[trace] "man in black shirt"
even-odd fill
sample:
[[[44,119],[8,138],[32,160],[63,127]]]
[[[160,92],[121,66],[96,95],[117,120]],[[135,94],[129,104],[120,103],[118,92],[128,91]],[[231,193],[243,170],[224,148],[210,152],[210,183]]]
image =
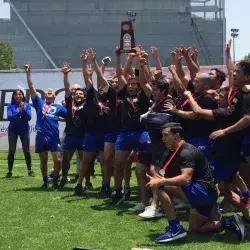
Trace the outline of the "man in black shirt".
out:
[[[147,186],[152,189],[156,189],[164,211],[167,215],[169,222],[169,226],[164,234],[156,238],[157,243],[167,242],[182,238],[186,236],[186,233],[177,218],[175,212],[171,197],[182,190],[191,206],[189,225],[189,230],[193,232],[200,233],[220,231],[223,229],[233,229],[237,234],[239,240],[243,240],[245,235],[245,229],[244,225],[241,221],[240,217],[236,214],[230,217],[223,217],[220,221],[216,220],[216,216],[215,211],[217,203],[217,193],[216,188],[208,162],[202,152],[195,147],[182,140],[182,128],[180,124],[176,123],[168,123],[163,126],[162,135],[166,148],[171,151],[166,163],[160,172],[160,174],[165,175],[166,169],[172,167],[178,169],[180,173],[171,178],[165,178],[159,175],[155,177],[147,176],[151,179]]]
[[[115,194],[112,198],[112,203],[119,204],[124,198],[122,191],[123,170],[130,154],[132,150],[137,152],[141,152],[146,150],[146,146],[150,143],[150,138],[148,134],[145,130],[145,126],[140,122],[140,116],[148,111],[150,103],[150,98],[152,91],[151,87],[147,81],[145,80],[143,68],[146,66],[143,62],[140,66],[140,74],[138,80],[138,71],[136,77],[130,78],[127,83],[123,84],[123,88],[120,87],[119,99],[122,100],[121,107],[121,128],[116,141],[115,146],[115,170],[114,174],[115,186]]]
[[[62,71],[64,75],[65,99],[67,113],[66,122],[65,132],[66,136],[64,142],[63,149],[62,172],[62,178],[60,184],[60,189],[64,187],[67,181],[67,175],[70,168],[70,162],[76,150],[81,162],[82,158],[82,149],[84,137],[85,127],[85,122],[87,119],[87,114],[85,106],[85,91],[80,88],[74,89],[74,96],[72,93],[68,77],[68,74],[71,70],[68,64],[65,62],[62,68]]]

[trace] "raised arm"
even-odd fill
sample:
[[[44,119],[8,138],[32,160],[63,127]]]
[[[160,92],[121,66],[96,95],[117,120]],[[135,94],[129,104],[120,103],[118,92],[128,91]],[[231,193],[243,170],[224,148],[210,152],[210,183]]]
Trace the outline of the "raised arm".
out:
[[[87,91],[92,85],[92,78],[90,72],[89,74],[89,69],[87,64],[88,58],[88,52],[87,50],[83,50],[81,56],[82,67],[82,71],[86,87]]]
[[[140,61],[139,78],[139,82],[141,87],[148,97],[151,97],[152,93],[152,89],[150,85],[147,80],[146,76],[145,75],[146,68],[147,66],[146,67],[147,62],[145,58],[141,58]]]
[[[96,53],[94,49],[92,48],[90,49],[89,50],[89,59],[92,60],[92,64],[93,68],[96,73],[97,77],[97,82],[98,86],[100,86],[104,87],[104,88],[109,86],[109,85],[103,73],[98,65],[96,58]]]
[[[192,47],[186,48],[183,46],[182,45],[182,50],[181,50],[187,64],[187,66],[190,72],[190,75],[193,79],[199,71],[199,67],[197,66],[193,60],[190,55],[190,50],[191,52]]]
[[[64,78],[64,82],[65,94],[65,98],[67,98],[71,95],[70,84],[68,76],[68,73],[71,72],[71,69],[68,63],[66,62],[64,62],[62,66],[62,70],[61,71],[63,72]]]
[[[228,42],[229,43],[226,43],[225,47],[226,63],[227,68],[228,72],[229,84],[230,87],[233,86],[233,78],[234,66],[231,56],[231,40],[232,42],[231,38]]]
[[[31,68],[32,67],[28,64],[26,64],[25,66],[24,64],[24,69],[26,73],[28,86],[30,91],[31,97],[32,99],[36,99],[35,98],[37,94],[36,90],[35,90],[33,82],[31,78],[31,72],[30,74]]]
[[[174,89],[177,91],[178,95],[182,95],[186,89],[186,88],[182,83],[182,82],[178,76],[177,72],[176,71],[176,66],[174,65],[172,65],[168,67],[169,70],[172,75],[173,79]]]
[[[133,65],[133,61],[136,55],[135,53],[129,53],[127,56],[127,57],[124,68],[123,73],[123,74],[125,78],[126,79],[128,80],[130,76],[131,72],[131,69],[133,72],[132,63]]]
[[[115,49],[116,63],[116,74],[118,81],[118,87],[119,89],[123,89],[123,87],[127,84],[127,80],[125,78],[123,74],[123,70],[122,69],[120,57],[121,57],[120,47],[118,45]]]
[[[155,62],[156,70],[162,71],[162,67],[159,55],[158,48],[157,48],[153,46],[149,49],[151,49],[151,52]]]
[[[176,48],[176,51],[172,51],[171,53],[173,64],[174,64],[176,68],[176,72],[178,76],[178,77],[181,81],[185,87],[187,87],[189,80],[190,79],[186,76],[182,66],[182,61],[181,63],[183,56],[181,52],[181,50],[180,48]]]

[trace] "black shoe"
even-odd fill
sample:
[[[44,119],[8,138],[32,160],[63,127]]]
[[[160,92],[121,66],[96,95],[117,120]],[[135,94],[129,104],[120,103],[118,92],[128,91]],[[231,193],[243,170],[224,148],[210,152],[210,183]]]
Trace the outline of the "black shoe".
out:
[[[84,189],[89,190],[93,190],[94,189],[92,183],[90,182],[86,182],[85,185]]]
[[[116,192],[112,197],[111,195],[110,203],[116,205],[118,205],[125,200],[125,197],[122,192]]]
[[[60,185],[59,187],[58,182],[54,182],[54,180],[52,184],[52,189],[55,190],[55,191],[60,189]]]
[[[34,170],[29,170],[28,172],[28,176],[33,177],[35,177],[35,175],[33,171]]]
[[[124,188],[124,194],[125,200],[129,200],[131,195],[131,191],[130,188]]]
[[[10,179],[12,176],[12,172],[8,172],[5,177],[5,178]]]
[[[41,185],[41,189],[45,189],[44,190],[48,189],[49,185],[49,183],[48,182],[44,182],[42,186]]]
[[[65,181],[65,179],[61,179],[59,186],[60,191],[62,189],[63,189],[68,182],[67,178]]]
[[[77,185],[74,189],[74,195],[78,196],[82,196],[83,194],[83,188],[81,184],[77,184]]]

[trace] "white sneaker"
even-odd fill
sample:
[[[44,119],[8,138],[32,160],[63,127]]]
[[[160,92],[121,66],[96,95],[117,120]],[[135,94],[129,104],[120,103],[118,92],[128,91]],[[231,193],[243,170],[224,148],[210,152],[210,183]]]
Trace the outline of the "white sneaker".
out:
[[[177,209],[182,209],[190,207],[189,206],[189,204],[183,201],[179,201],[178,203],[175,203],[174,208]]]
[[[160,209],[158,209],[153,206],[149,206],[147,207],[146,207],[144,212],[139,214],[138,216],[145,219],[157,218],[163,216],[163,214],[158,210]]]
[[[146,207],[143,203],[140,203],[138,204],[134,207],[128,209],[129,211],[134,212],[140,212],[144,211]]]

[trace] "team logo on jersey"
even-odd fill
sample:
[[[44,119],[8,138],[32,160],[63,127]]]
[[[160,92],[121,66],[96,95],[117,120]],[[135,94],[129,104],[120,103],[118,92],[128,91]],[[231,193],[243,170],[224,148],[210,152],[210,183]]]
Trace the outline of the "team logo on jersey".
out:
[[[48,111],[47,113],[51,115],[54,115],[56,112],[56,107],[55,106],[51,106]]]

